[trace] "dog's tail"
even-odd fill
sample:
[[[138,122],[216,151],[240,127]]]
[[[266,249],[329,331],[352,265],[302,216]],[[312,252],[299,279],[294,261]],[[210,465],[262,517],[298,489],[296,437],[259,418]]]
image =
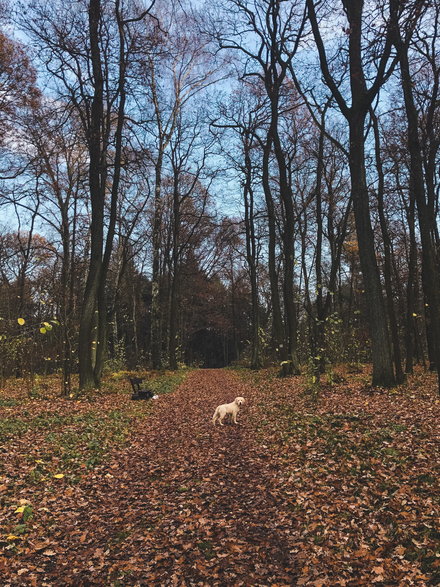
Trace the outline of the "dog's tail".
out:
[[[218,408],[216,408],[216,409],[213,416],[212,421],[214,425],[215,425],[218,415]]]

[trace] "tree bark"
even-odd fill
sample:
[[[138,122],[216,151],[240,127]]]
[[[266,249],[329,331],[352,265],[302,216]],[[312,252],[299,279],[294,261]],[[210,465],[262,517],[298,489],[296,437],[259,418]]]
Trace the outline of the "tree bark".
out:
[[[263,147],[262,181],[266,204],[268,228],[268,268],[270,285],[272,309],[272,344],[276,354],[280,359],[282,355],[281,350],[284,344],[283,325],[281,306],[279,291],[279,283],[276,258],[276,241],[277,243],[274,204],[270,186],[269,175],[269,166],[271,147],[272,143],[269,137]]]
[[[395,378],[392,366],[392,361],[388,331],[388,323],[379,271],[375,254],[374,237],[370,216],[368,187],[366,181],[364,143],[365,114],[358,114],[350,119],[350,169],[353,203],[359,249],[359,256],[367,302],[367,308],[372,344],[372,357],[373,367],[372,386],[379,386],[388,387],[395,385]]]
[[[108,306],[107,285],[107,278],[113,246],[117,216],[117,205],[121,173],[121,166],[123,135],[123,131],[125,120],[126,88],[126,64],[125,45],[124,26],[120,12],[119,0],[115,2],[115,14],[118,25],[119,41],[118,85],[117,90],[119,101],[117,112],[117,120],[114,138],[113,175],[110,196],[110,212],[104,252],[102,261],[101,276],[97,294],[98,324],[96,358],[94,369],[95,386],[99,387],[101,380],[105,357],[106,357],[108,334],[108,326],[111,316]],[[104,191],[107,175],[105,169],[103,169],[102,182]],[[108,102],[107,107],[108,113],[112,108]]]
[[[378,188],[377,192],[379,217],[383,241],[384,253],[384,275],[387,306],[393,352],[396,380],[400,385],[404,380],[404,375],[402,365],[397,319],[393,299],[392,274],[392,245],[384,210],[384,175],[381,157],[380,140],[378,123],[377,118],[372,108],[370,114],[373,126],[375,142],[375,147],[376,167],[378,175]]]
[[[90,0],[89,11],[89,34],[93,75],[93,86],[94,90],[91,108],[90,126],[88,130],[89,164],[89,184],[92,214],[90,233],[90,257],[81,315],[79,335],[79,375],[80,389],[89,389],[95,386],[94,370],[95,366],[94,357],[96,350],[95,312],[97,312],[97,298],[99,286],[102,276],[103,229],[104,217],[104,187],[101,183],[102,166],[101,137],[101,131],[103,119],[103,100],[104,84],[99,43],[99,28],[101,16],[101,0]]]
[[[260,345],[259,309],[258,294],[257,267],[254,216],[254,197],[252,185],[252,164],[250,154],[250,137],[245,135],[243,140],[246,174],[243,193],[244,197],[245,212],[246,256],[249,270],[251,290],[251,312],[252,316],[251,351],[251,359],[250,368],[256,370],[261,368]]]
[[[427,201],[424,181],[422,151],[419,136],[418,114],[413,95],[413,84],[410,71],[408,51],[408,43],[403,41],[398,23],[396,19],[395,28],[395,43],[399,58],[401,79],[408,126],[408,148],[410,155],[410,188],[414,194],[417,208],[422,249],[422,279],[423,289],[426,301],[426,320],[427,336],[431,337],[430,352],[430,369],[437,369],[439,389],[440,394],[440,275],[436,247],[435,228],[433,224],[434,212]]]
[[[410,201],[406,211],[409,230],[409,242],[408,274],[406,286],[406,314],[405,337],[405,345],[406,349],[405,360],[405,373],[412,373],[414,360],[416,339],[415,310],[415,284],[417,276],[417,243],[415,233],[415,203],[413,194],[410,194]]]
[[[373,100],[391,72],[393,66],[386,71],[391,48],[391,40],[389,31],[385,39],[385,46],[378,65],[376,76],[370,88],[367,87],[363,66],[362,49],[362,17],[364,0],[342,0],[349,24],[349,43],[348,50],[351,96],[351,107],[347,105],[331,73],[317,19],[313,0],[307,0],[309,16],[318,50],[323,76],[349,126],[349,163],[351,182],[351,190],[359,249],[359,255],[365,290],[372,345],[373,385],[389,387],[395,384],[395,379],[388,331],[387,316],[375,251],[373,230],[371,223],[368,188],[366,180],[365,157],[365,142],[364,133],[366,116]]]
[[[173,201],[173,240],[171,256],[170,294],[169,323],[169,365],[171,370],[176,370],[178,366],[177,359],[177,344],[178,322],[178,302],[179,264],[180,226],[181,220],[180,215],[180,199],[178,183],[179,175],[175,173],[174,178]]]

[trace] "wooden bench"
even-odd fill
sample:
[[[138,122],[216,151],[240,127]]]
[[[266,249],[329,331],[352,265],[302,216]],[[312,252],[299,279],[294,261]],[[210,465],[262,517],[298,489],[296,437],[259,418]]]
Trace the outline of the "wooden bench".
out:
[[[147,387],[143,386],[143,378],[131,377],[129,380],[133,390],[132,398],[133,400],[146,399],[151,399],[154,395],[153,391]]]

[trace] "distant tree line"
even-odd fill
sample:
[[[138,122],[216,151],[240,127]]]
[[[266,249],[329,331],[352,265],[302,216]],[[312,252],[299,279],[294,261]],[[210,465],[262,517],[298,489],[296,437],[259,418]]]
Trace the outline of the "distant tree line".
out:
[[[333,362],[372,362],[372,385],[389,386],[402,382],[417,362],[440,374],[439,188],[440,108],[439,0],[362,0],[223,0],[213,3],[167,0],[81,0],[74,2],[31,0],[1,6],[0,63],[0,354],[2,375],[61,370],[65,395],[71,392],[71,374],[78,373],[81,390],[99,386],[105,369],[175,368],[184,363],[215,367],[238,361],[255,369],[276,362],[287,376],[298,374],[306,363],[316,381]]]

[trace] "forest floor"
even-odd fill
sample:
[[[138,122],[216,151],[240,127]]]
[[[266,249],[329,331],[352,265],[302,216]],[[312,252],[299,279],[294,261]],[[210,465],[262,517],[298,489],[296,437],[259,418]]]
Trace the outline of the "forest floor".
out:
[[[24,397],[17,383],[8,382],[0,394],[0,583],[4,586],[132,586],[286,586],[291,585],[334,586],[440,585],[440,403],[433,376],[422,372],[395,390],[370,390],[366,373],[349,374],[319,388],[308,385],[304,377],[279,379],[270,371],[197,370],[189,372],[173,392],[160,394],[157,400],[132,402],[128,388],[112,381],[92,396],[73,401],[52,397],[49,382],[38,397]],[[213,426],[211,419],[216,405],[243,395],[247,400],[239,415],[239,425]]]

